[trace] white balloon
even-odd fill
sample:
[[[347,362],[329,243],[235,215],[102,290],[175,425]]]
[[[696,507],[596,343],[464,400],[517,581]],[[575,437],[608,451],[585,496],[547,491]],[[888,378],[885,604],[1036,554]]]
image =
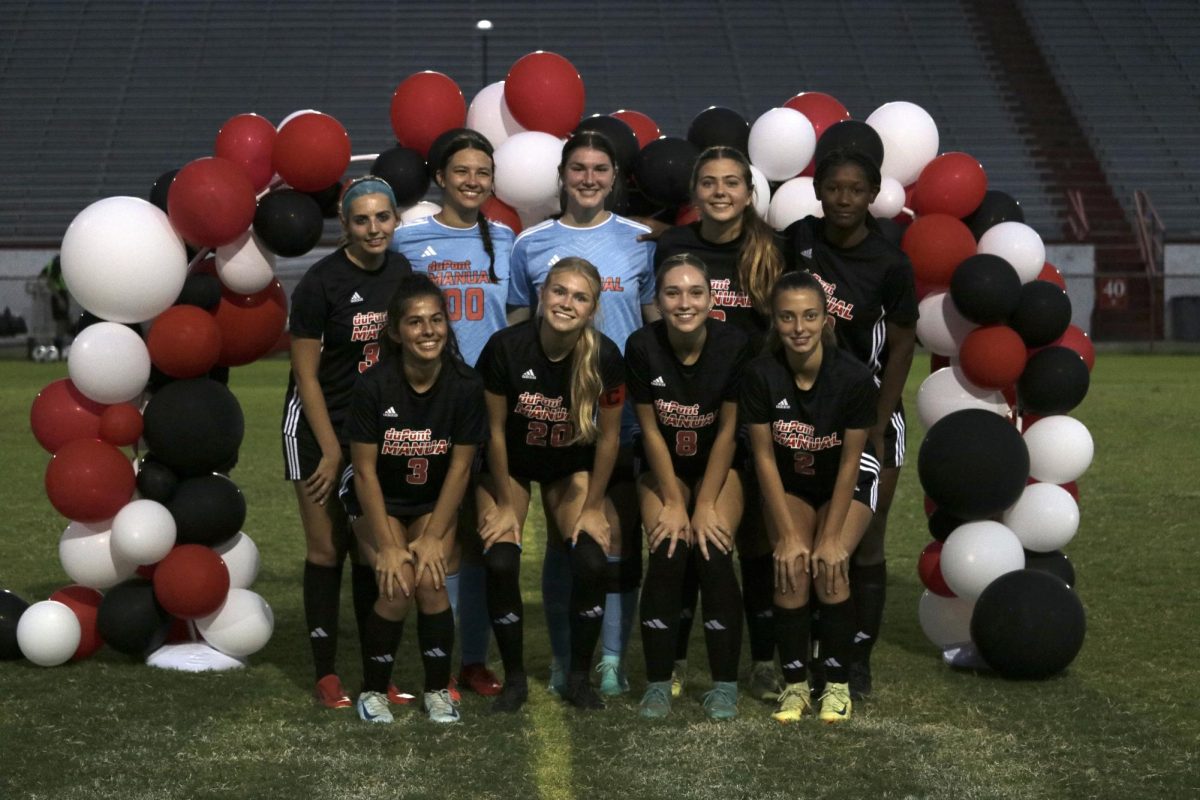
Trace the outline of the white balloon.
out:
[[[239,532],[236,536],[213,548],[225,563],[229,573],[231,588],[245,589],[250,587],[256,578],[260,567],[259,550],[251,538],[243,532]]]
[[[306,114],[321,113],[314,108],[296,110],[284,117],[277,126],[277,131],[282,129],[287,123],[298,117]]]
[[[441,206],[430,201],[422,200],[413,206],[401,212],[400,218],[402,223],[409,223],[435,215],[441,211]]]
[[[1069,543],[1076,535],[1080,519],[1078,505],[1068,491],[1059,486],[1049,483],[1034,483],[1026,487],[1018,501],[1003,514],[1003,521],[1017,536],[1025,549],[1038,552],[1049,552],[1060,549]]]
[[[276,256],[265,248],[252,230],[247,230],[237,240],[216,249],[216,269],[220,281],[235,293],[243,295],[255,294],[268,286],[275,278]]]
[[[921,627],[928,639],[939,649],[945,649],[952,646],[961,645],[971,641],[970,630],[971,618],[976,601],[957,597],[943,597],[926,589],[919,600],[918,614]]]
[[[504,81],[499,81],[482,88],[472,100],[467,112],[466,126],[484,135],[495,149],[514,135],[528,130],[515,120],[504,99]],[[430,164],[431,170],[436,169],[437,165]]]
[[[874,217],[891,219],[896,216],[903,210],[906,197],[904,186],[897,180],[891,177],[882,177],[880,189],[874,202],[870,205],[868,210]]]
[[[87,397],[101,404],[114,404],[133,400],[142,392],[150,376],[150,358],[145,343],[137,333],[124,325],[113,322],[99,322],[86,327],[74,340],[68,360],[68,370],[71,381]]]
[[[923,381],[917,393],[917,407],[920,420],[927,430],[943,417],[956,411],[971,408],[978,408],[991,411],[1001,416],[1008,416],[1010,409],[1001,392],[976,386],[969,381],[959,365],[938,369]]]
[[[273,631],[274,621],[272,609],[260,595],[247,589],[231,588],[224,602],[218,610],[209,615],[195,620],[197,630],[212,647],[228,655],[239,657],[249,656],[267,644]]]
[[[780,184],[771,199],[766,222],[777,230],[782,230],[792,223],[809,215],[823,218],[823,210],[814,190],[812,177],[797,177]]]
[[[1062,414],[1041,418],[1022,434],[1030,454],[1030,473],[1036,480],[1053,484],[1062,484],[1077,480],[1089,467],[1094,455],[1094,442],[1086,426],[1074,418]]]
[[[928,295],[919,302],[919,317],[916,329],[917,337],[926,348],[939,355],[946,356],[956,356],[962,342],[969,333],[979,326],[962,316],[954,304],[948,292],[936,292]]]
[[[761,219],[766,220],[770,205],[771,195],[770,184],[767,178],[759,168],[751,164],[750,168],[753,186],[753,200],[756,211]]]
[[[559,187],[558,165],[560,161],[563,142],[552,134],[536,131],[527,131],[513,135],[497,148],[494,155],[495,169],[494,189],[498,198],[519,211],[538,209],[551,203],[558,195]]]
[[[30,605],[21,615],[17,624],[16,635],[18,646],[25,658],[40,666],[56,666],[69,660],[79,646],[82,634],[81,626],[73,611],[65,604],[50,599]]]
[[[747,153],[753,165],[758,167],[769,180],[784,181],[799,174],[812,159],[816,145],[816,135],[811,122],[800,112],[788,107],[770,109],[758,118],[750,128]]]
[[[103,319],[121,323],[133,323],[151,319],[172,305],[180,292],[187,275],[187,255],[183,240],[171,226],[166,214],[154,205],[140,198],[119,196],[102,199],[86,207],[72,221],[63,237],[61,256],[63,277],[71,294],[83,308]]]
[[[1043,241],[1034,229],[1024,223],[1013,221],[1006,221],[994,225],[985,232],[978,242],[977,254],[991,254],[1001,257],[1013,266],[1023,284],[1037,279],[1046,261],[1046,253]]]
[[[168,509],[160,503],[150,499],[137,499],[124,506],[112,521],[111,547],[115,556],[138,565],[155,564],[166,556],[176,543],[177,528],[174,518]]]
[[[136,571],[138,564],[113,552],[111,541],[111,520],[90,524],[72,520],[63,532],[59,544],[59,557],[64,570],[74,583],[100,590],[109,588],[132,576]]]
[[[958,597],[975,600],[992,581],[1006,573],[1025,568],[1025,557],[1021,542],[1012,531],[1001,523],[986,520],[966,523],[955,529],[944,542],[940,562],[943,577],[950,588]]]
[[[925,166],[937,156],[939,147],[939,134],[936,124],[931,115],[918,105],[905,101],[897,101],[883,104],[864,120],[880,135],[884,148],[884,157],[881,171],[884,176],[892,177],[905,187],[916,181]]]

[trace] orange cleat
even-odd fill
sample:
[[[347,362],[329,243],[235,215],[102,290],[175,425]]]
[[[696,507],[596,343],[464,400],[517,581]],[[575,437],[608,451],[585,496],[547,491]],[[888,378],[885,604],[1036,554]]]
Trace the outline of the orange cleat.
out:
[[[330,673],[319,680],[316,684],[314,691],[314,697],[316,701],[327,708],[335,709],[352,707],[353,703],[346,692],[338,676],[334,673]]]
[[[502,685],[495,675],[484,663],[463,665],[458,678],[458,682],[477,694],[487,697],[493,697],[499,695],[502,689]]]

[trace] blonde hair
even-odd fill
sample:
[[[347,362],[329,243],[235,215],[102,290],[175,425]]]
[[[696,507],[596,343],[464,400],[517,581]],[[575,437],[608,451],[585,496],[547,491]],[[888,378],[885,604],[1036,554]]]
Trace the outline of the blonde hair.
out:
[[[599,433],[596,416],[600,396],[603,391],[603,381],[600,369],[600,354],[601,336],[590,320],[580,333],[571,353],[570,408],[571,419],[575,432],[570,444],[595,442]],[[592,291],[597,309],[600,301],[601,287],[601,277],[596,267],[587,260],[577,257],[566,257],[555,263],[548,273],[543,286],[548,285],[555,276],[564,272],[570,272],[582,276],[588,283]]]

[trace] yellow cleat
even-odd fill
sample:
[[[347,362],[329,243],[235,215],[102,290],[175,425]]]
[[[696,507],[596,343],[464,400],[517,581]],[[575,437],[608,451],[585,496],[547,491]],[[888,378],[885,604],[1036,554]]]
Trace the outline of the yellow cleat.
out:
[[[852,702],[848,683],[827,683],[825,690],[819,699],[820,705],[819,719],[824,723],[833,724],[850,720],[852,713]]]
[[[779,696],[777,710],[772,713],[772,719],[782,723],[794,723],[799,721],[812,710],[811,692],[807,681],[799,683],[787,684]]]

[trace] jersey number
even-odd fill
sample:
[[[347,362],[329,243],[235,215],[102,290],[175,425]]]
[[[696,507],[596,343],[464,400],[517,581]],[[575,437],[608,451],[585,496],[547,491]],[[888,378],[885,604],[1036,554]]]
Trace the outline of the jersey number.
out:
[[[817,472],[812,468],[815,461],[815,457],[812,453],[804,451],[796,451],[794,454],[794,471],[798,474],[809,476],[813,476]]]
[[[443,290],[446,299],[447,315],[450,321],[458,321],[464,318],[469,321],[478,321],[484,319],[485,307],[485,297],[483,288],[474,287],[464,290],[456,288],[447,288]]]
[[[423,457],[417,457],[408,459],[408,467],[410,471],[406,476],[406,483],[414,485],[422,485],[427,483],[429,463],[428,459]]]
[[[697,432],[689,430],[681,430],[676,433],[675,451],[678,456],[694,456],[697,452]]]
[[[573,423],[556,423],[552,425],[538,421],[530,421],[528,425],[528,430],[526,440],[526,445],[543,447],[547,446],[547,437],[549,441],[549,445],[553,447],[560,447],[567,446],[574,437]]]
[[[711,318],[721,321],[726,321],[726,312],[722,309],[717,309],[715,308],[710,310],[708,316]]]
[[[362,373],[379,361],[380,353],[380,344],[377,342],[364,345],[363,350],[363,359],[358,364],[358,372]]]

